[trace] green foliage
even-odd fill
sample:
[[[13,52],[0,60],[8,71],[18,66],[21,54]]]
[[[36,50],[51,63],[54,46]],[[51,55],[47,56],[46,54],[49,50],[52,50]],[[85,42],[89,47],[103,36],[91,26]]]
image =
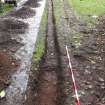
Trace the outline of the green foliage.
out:
[[[54,9],[54,14],[56,19],[57,25],[60,19],[62,15],[63,17],[64,12],[63,7],[63,2],[60,0],[53,0],[54,5],[53,3]]]
[[[33,56],[33,60],[36,64],[37,66],[37,64],[40,60],[43,55],[45,46],[45,37],[46,31],[47,17],[47,12],[45,8],[45,11],[43,15],[40,27],[37,39],[36,44],[35,51]]]
[[[0,12],[0,16],[5,14],[11,10],[12,10],[13,6],[12,6],[8,4],[4,4],[2,8],[2,12]]]

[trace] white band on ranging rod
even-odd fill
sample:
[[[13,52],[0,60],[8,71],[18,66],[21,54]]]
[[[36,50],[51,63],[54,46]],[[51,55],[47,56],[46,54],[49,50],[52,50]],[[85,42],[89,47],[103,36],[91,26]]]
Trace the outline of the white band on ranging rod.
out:
[[[67,45],[66,44],[66,49],[68,61],[69,63],[70,75],[72,75],[73,88],[74,88],[75,95],[76,101],[76,105],[80,105],[79,95],[78,95],[76,82],[75,79],[73,70],[71,60],[68,49]]]

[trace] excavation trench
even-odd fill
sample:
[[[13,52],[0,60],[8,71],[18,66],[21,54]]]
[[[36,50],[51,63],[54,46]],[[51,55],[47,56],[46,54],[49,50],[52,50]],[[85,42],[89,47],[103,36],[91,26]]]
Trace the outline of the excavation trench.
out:
[[[46,39],[46,44],[45,53],[42,61],[41,61],[39,74],[38,77],[38,82],[37,95],[35,100],[36,105],[62,105],[63,103],[63,92],[61,86],[62,88],[62,80],[63,78],[62,73],[61,62],[60,53],[60,49],[57,37],[56,28],[56,24],[54,16],[53,6],[53,2],[52,0],[48,0],[48,20],[47,24]]]

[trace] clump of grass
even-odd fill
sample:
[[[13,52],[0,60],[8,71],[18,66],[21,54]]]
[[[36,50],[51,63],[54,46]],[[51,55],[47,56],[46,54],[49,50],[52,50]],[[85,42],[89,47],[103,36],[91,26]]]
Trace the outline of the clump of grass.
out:
[[[57,25],[60,19],[64,14],[63,6],[63,2],[60,0],[53,0],[54,5],[53,3],[54,9],[54,13],[56,20]]]
[[[37,68],[39,64],[39,62],[41,58],[43,55],[45,47],[45,40],[46,28],[47,18],[47,14],[46,7],[42,18],[42,19],[39,31],[36,43],[35,51],[33,55],[33,57],[34,67]]]
[[[0,16],[4,15],[10,11],[12,10],[13,6],[8,4],[3,4],[2,11],[1,13],[0,11]]]

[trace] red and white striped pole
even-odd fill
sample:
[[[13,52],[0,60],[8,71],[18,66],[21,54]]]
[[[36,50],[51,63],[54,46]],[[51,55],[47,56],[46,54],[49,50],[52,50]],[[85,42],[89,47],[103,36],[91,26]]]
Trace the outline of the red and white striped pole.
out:
[[[70,74],[71,75],[72,75],[73,86],[75,94],[76,101],[76,105],[80,105],[79,95],[78,94],[77,87],[75,79],[73,70],[70,56],[69,54],[68,47],[66,45],[66,50],[69,64]]]

